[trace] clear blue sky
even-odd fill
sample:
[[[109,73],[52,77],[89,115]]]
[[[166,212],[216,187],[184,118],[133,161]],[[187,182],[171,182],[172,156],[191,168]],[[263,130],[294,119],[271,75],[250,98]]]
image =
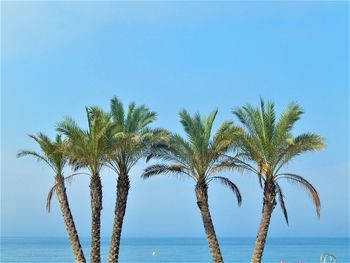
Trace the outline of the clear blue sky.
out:
[[[183,134],[176,113],[182,108],[207,114],[215,108],[219,109],[216,125],[225,120],[233,118],[232,109],[245,103],[258,104],[260,96],[275,103],[279,113],[290,101],[296,101],[303,107],[305,114],[296,127],[295,134],[313,130],[327,139],[327,148],[324,152],[306,154],[289,165],[288,171],[303,174],[318,190],[322,201],[321,220],[318,221],[311,201],[303,190],[294,185],[283,183],[291,226],[286,225],[278,206],[274,212],[270,232],[270,236],[349,236],[349,173],[348,57],[348,4],[344,2],[308,2],[288,3],[276,2],[118,3],[68,2],[56,3],[2,2],[1,25],[2,36],[1,49],[1,234],[5,236],[65,236],[65,231],[55,199],[51,215],[45,212],[45,197],[53,181],[53,176],[47,168],[31,159],[16,159],[17,150],[25,148],[37,149],[36,145],[25,134],[42,131],[53,137],[55,124],[68,114],[85,127],[84,105],[98,105],[107,110],[110,98],[116,94],[126,105],[131,101],[146,105],[159,113],[158,125]],[[203,227],[195,201],[193,181],[162,176],[143,182],[139,176],[145,165],[141,162],[131,173],[131,188],[123,234],[129,236],[203,236]],[[232,194],[220,185],[210,185],[210,207],[218,236],[255,236],[261,212],[262,192],[254,175],[227,174],[240,187],[243,197],[243,206],[238,208]],[[68,189],[71,206],[81,236],[89,236],[90,218],[88,177],[75,178]],[[107,170],[103,170],[104,208],[102,218],[102,236],[108,236],[111,230],[115,195],[115,175]]]

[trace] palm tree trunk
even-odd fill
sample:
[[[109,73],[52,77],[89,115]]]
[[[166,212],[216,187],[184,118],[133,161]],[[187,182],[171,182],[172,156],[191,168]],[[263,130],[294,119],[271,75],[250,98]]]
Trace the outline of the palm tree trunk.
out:
[[[100,263],[100,219],[102,207],[102,188],[100,176],[98,174],[94,174],[91,178],[90,186],[91,204],[92,213],[91,234],[91,242],[90,263]]]
[[[125,214],[127,203],[128,192],[130,187],[130,183],[129,178],[127,174],[122,174],[118,176],[117,189],[117,195],[115,207],[113,228],[112,233],[112,237],[110,245],[110,249],[108,261],[110,263],[114,263],[118,262],[119,250],[121,236],[123,221]]]
[[[66,189],[64,183],[64,179],[62,175],[58,175],[57,177],[56,175],[56,185],[55,190],[56,194],[59,204],[64,221],[65,225],[69,238],[71,247],[73,251],[74,259],[75,257],[75,262],[80,263],[84,263],[86,262],[80,242],[74,222],[70,209],[66,192]]]
[[[197,204],[200,210],[205,230],[212,259],[214,263],[223,263],[223,259],[221,253],[219,245],[214,228],[211,217],[209,209],[208,200],[208,193],[207,195],[208,188],[206,184],[197,184],[195,189],[197,201]]]
[[[265,183],[264,190],[264,198],[262,215],[257,236],[256,239],[255,245],[251,259],[251,263],[260,263],[262,259],[264,249],[267,235],[270,222],[271,216],[276,204],[276,200],[275,199],[276,195],[275,188],[275,184],[273,183]]]

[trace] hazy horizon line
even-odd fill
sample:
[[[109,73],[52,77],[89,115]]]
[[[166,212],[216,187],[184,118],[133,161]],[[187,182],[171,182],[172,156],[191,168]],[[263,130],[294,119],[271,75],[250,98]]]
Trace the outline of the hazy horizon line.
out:
[[[206,240],[206,237],[202,236],[124,236],[126,237],[122,237],[122,239],[202,239]],[[350,236],[269,236],[268,239],[275,238],[287,239],[304,238],[308,239],[311,238],[319,238],[324,239],[329,238],[350,239]],[[13,235],[9,236],[0,236],[0,238],[68,238],[64,235],[60,236],[22,236]],[[218,238],[223,239],[254,239],[257,237],[253,236],[218,236]],[[79,238],[84,239],[90,239],[90,237],[88,236],[82,236]],[[110,236],[101,236],[101,239],[106,239],[111,238]]]

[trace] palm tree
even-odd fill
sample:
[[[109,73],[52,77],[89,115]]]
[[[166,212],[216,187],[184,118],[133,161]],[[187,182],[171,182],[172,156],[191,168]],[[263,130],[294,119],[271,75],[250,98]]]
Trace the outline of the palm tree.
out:
[[[266,103],[261,99],[260,107],[255,108],[249,104],[232,112],[243,125],[245,131],[239,141],[240,148],[242,152],[241,156],[246,158],[255,164],[256,167],[255,172],[258,176],[260,184],[264,189],[263,207],[261,220],[251,260],[252,263],[260,263],[262,258],[265,243],[272,213],[275,207],[277,197],[280,204],[287,223],[288,225],[288,217],[283,194],[282,189],[279,184],[279,180],[284,179],[297,184],[309,193],[316,208],[316,212],[318,217],[320,216],[320,200],[316,189],[305,179],[297,174],[281,172],[282,169],[295,157],[307,151],[318,151],[324,148],[324,140],[316,134],[312,133],[305,133],[295,137],[294,138],[291,132],[295,124],[303,113],[300,107],[296,104],[290,103],[276,123],[275,116],[274,103]]]
[[[102,188],[100,174],[101,169],[106,163],[111,145],[111,134],[113,127],[110,122],[110,115],[104,112],[100,109],[95,107],[86,108],[88,124],[88,129],[86,130],[81,129],[73,119],[67,117],[64,121],[60,122],[56,130],[66,135],[68,141],[67,152],[70,164],[73,165],[74,169],[87,168],[90,174],[90,190],[92,215],[91,230],[91,243],[90,262],[96,263],[100,261],[100,219],[102,207]]]
[[[50,167],[55,174],[55,183],[52,189],[50,198],[51,200],[52,193],[55,192],[57,197],[66,228],[69,238],[75,261],[81,263],[86,262],[72,215],[70,209],[65,186],[65,179],[63,175],[63,170],[67,162],[67,159],[63,152],[64,143],[62,140],[60,135],[57,135],[55,141],[51,141],[49,137],[41,133],[35,135],[28,135],[38,143],[41,149],[40,153],[35,151],[25,150],[20,151],[17,155],[17,157],[27,156],[31,156],[35,158],[39,161],[44,163]],[[47,206],[48,211],[50,211],[49,202]]]
[[[151,111],[143,105],[137,107],[134,103],[130,103],[127,114],[125,115],[122,103],[115,97],[111,101],[111,112],[113,123],[116,127],[114,135],[113,152],[112,157],[109,162],[109,166],[117,173],[117,191],[113,227],[108,262],[113,263],[118,261],[120,243],[123,221],[125,214],[127,203],[128,193],[130,186],[129,172],[134,165],[142,158],[146,157],[152,144],[158,143],[167,137],[167,133],[161,129],[152,129],[147,126],[156,120],[156,113]]]
[[[239,206],[241,203],[241,196],[239,190],[235,184],[227,178],[215,175],[220,171],[233,168],[227,165],[227,153],[232,149],[234,142],[234,138],[240,134],[240,129],[236,127],[230,122],[224,122],[212,137],[212,129],[213,123],[217,114],[217,109],[208,116],[202,118],[198,112],[192,117],[185,109],[179,112],[181,123],[189,140],[187,140],[176,134],[171,134],[167,145],[163,147],[156,147],[149,158],[157,158],[166,162],[163,164],[155,164],[148,167],[144,172],[142,178],[148,178],[155,175],[171,173],[172,174],[182,174],[192,178],[195,182],[195,192],[198,206],[200,210],[205,230],[212,259],[216,263],[223,262],[222,256],[210,214],[208,202],[208,187],[210,182],[217,181],[230,188],[235,193]]]

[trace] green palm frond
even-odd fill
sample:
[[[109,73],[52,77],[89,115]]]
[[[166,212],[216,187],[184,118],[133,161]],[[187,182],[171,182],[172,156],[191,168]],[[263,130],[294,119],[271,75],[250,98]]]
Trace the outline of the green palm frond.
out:
[[[149,125],[156,120],[157,116],[155,112],[151,111],[144,105],[138,106],[133,102],[129,104],[128,110],[126,116],[121,102],[115,97],[111,101],[111,109],[112,121],[116,128],[113,134],[113,148],[110,160],[109,161],[109,166],[119,174],[120,173],[128,174],[130,170],[140,159],[145,158],[150,154],[150,148],[167,141],[168,133],[165,129],[155,128],[150,128]]]
[[[133,102],[131,102],[128,107],[128,111],[125,122],[125,127],[124,125],[123,129],[128,131],[130,130],[129,127],[132,126],[133,116],[135,110],[136,104]]]
[[[312,200],[314,204],[316,211],[317,217],[320,218],[320,211],[321,205],[318,193],[311,183],[310,183],[305,179],[299,175],[295,174],[287,173],[282,173],[277,176],[278,179],[286,179],[293,183],[295,183],[300,186],[308,193]]]
[[[230,150],[234,140],[232,136],[236,131],[231,122],[224,122],[213,137],[211,136],[213,123],[216,117],[218,111],[215,110],[207,116],[201,117],[199,113],[197,113],[192,117],[185,109],[179,112],[180,117],[180,121],[188,137],[188,142],[180,144],[186,146],[182,152],[186,152],[187,158],[182,159],[187,159],[187,163],[195,172],[199,180],[206,180],[207,173],[210,168],[222,154],[224,154]],[[186,141],[183,138],[182,141]]]
[[[232,122],[227,121],[223,123],[215,133],[213,137],[213,139],[211,143],[210,151],[221,153],[227,152],[228,151],[232,149],[233,147],[238,145],[238,140],[242,137],[243,133],[243,131],[240,127],[234,126]]]
[[[271,144],[271,142],[272,138],[275,133],[275,113],[274,104],[270,102],[266,104],[266,109],[264,109],[264,103],[262,99],[261,102],[261,110],[262,116],[261,118],[263,122],[264,131],[264,135],[266,142],[266,143]]]
[[[38,162],[43,162],[45,163],[51,168],[55,171],[55,167],[51,164],[48,158],[34,151],[26,150],[20,150],[17,155],[17,159],[18,158],[26,156],[31,156],[36,158]]]
[[[156,164],[150,166],[145,169],[141,177],[144,179],[150,178],[151,177],[155,175],[164,174],[169,174],[167,173],[176,174],[185,174],[190,176],[190,175],[185,167],[178,165],[168,165],[160,164]]]
[[[168,140],[169,133],[167,130],[158,128],[156,129],[144,128],[140,135],[132,137],[127,144],[125,155],[124,153],[126,164],[129,171],[141,158],[146,158],[154,153],[152,149],[157,148],[161,148],[160,145],[166,143]],[[118,154],[121,155],[121,152]]]
[[[66,153],[69,159],[69,162],[75,170],[85,167],[89,169],[92,174],[97,174],[106,162],[111,151],[112,142],[113,142],[112,134],[116,127],[110,122],[111,116],[98,107],[86,107],[86,113],[88,124],[88,129],[84,130],[78,126],[76,122],[71,118],[67,117],[61,122],[58,123],[57,130],[66,136],[67,142]]]
[[[35,151],[27,150],[22,150],[18,152],[17,157],[31,156],[37,159],[37,161],[43,162],[49,166],[56,174],[61,174],[66,163],[67,159],[64,153],[64,143],[62,140],[60,135],[56,135],[55,141],[51,141],[51,139],[47,136],[42,133],[39,133],[35,135],[27,135],[36,141],[41,149],[40,153]]]
[[[162,143],[156,144],[151,147],[146,159],[147,162],[152,159],[156,159],[161,160],[168,162],[172,162],[177,163],[181,165],[189,167],[193,165],[192,161],[193,151],[190,145],[177,134],[169,134],[169,143]]]
[[[252,116],[256,115],[253,107],[249,105],[247,107],[247,105],[241,108],[236,108],[233,112],[234,115],[236,116],[247,131],[249,133],[255,136],[257,135],[256,132],[255,122],[251,121],[255,119]]]
[[[123,105],[121,101],[116,98],[118,97],[113,97],[111,100],[111,113],[113,117],[113,121],[121,127],[124,127],[124,121],[125,115]]]
[[[243,106],[243,107],[235,109],[233,113],[239,120],[243,126],[244,133],[238,141],[238,146],[245,155],[250,157],[254,162],[259,163],[267,163],[267,155],[264,146],[265,142],[262,130],[261,120],[261,115],[258,108],[256,109],[252,107],[254,106],[248,105]],[[262,102],[262,106],[264,105]]]
[[[318,151],[322,150],[325,146],[324,139],[318,135],[313,133],[304,133],[294,138],[294,139],[290,138],[286,140],[284,148],[280,150],[280,152],[275,165],[276,169],[276,173],[286,164],[295,157],[305,152],[312,151]]]
[[[281,115],[277,123],[275,128],[275,132],[273,136],[273,143],[274,145],[278,145],[283,144],[285,140],[291,137],[290,133],[295,124],[300,118],[303,113],[303,112],[299,105],[298,105],[294,103],[290,103]]]
[[[213,145],[216,145],[224,139],[229,139],[227,138],[234,134],[233,127],[233,122],[229,121],[224,121],[217,130],[214,134],[213,139]],[[237,131],[239,128],[240,127],[237,127]]]
[[[182,169],[177,170],[176,173],[183,172],[190,175],[194,179],[197,184],[205,184],[214,179],[223,182],[234,190],[236,189],[232,182],[227,181],[227,178],[215,177],[215,174],[225,170],[239,169],[244,167],[243,162],[235,162],[231,159],[227,160],[227,153],[230,152],[235,144],[235,140],[240,137],[243,132],[240,128],[233,125],[232,122],[224,122],[216,132],[212,133],[212,129],[214,121],[217,115],[217,109],[207,116],[201,116],[198,112],[192,116],[185,110],[179,111],[180,121],[187,136],[186,139],[177,134],[173,133],[169,134],[169,138],[168,142],[160,144],[152,148],[146,160],[157,159],[166,162],[165,167],[161,166],[162,169],[152,170],[160,167],[149,167],[152,169],[144,171],[158,174],[163,172],[162,168],[166,174],[171,171],[164,168],[169,166],[182,167]],[[238,191],[238,200],[241,198]]]
[[[80,128],[74,120],[67,116],[65,119],[57,124],[56,130],[66,136],[66,154],[69,159],[69,163],[76,169],[88,166],[89,162],[92,157],[92,153],[88,154],[89,149],[88,140],[89,136],[88,132]],[[91,126],[91,120],[88,120],[89,126]]]
[[[232,170],[233,171],[237,171],[241,173],[248,171],[252,172],[256,174],[258,172],[253,166],[248,163],[243,161],[240,154],[235,155],[237,156],[230,156],[226,155],[217,160],[211,167],[208,173],[212,175],[218,173]]]
[[[138,131],[139,130],[141,130],[145,128],[150,124],[156,120],[157,118],[157,113],[153,111],[148,110],[144,105],[143,108],[141,116],[137,126]]]
[[[128,112],[127,116],[125,121],[124,119],[124,125],[119,127],[125,132],[127,132],[132,133],[132,132],[136,133],[144,128],[149,124],[156,120],[157,116],[156,112],[151,111],[144,105],[138,106],[133,102],[129,104]],[[112,109],[112,114],[120,114]],[[113,103],[111,106],[113,107]],[[116,117],[113,118],[116,119]]]
[[[76,122],[70,117],[66,117],[65,119],[57,124],[56,129],[59,132],[65,135],[70,137],[74,136],[76,138],[82,137],[80,138],[82,138],[87,134],[84,130],[80,128]],[[89,123],[91,122],[89,121],[88,121]]]
[[[276,122],[274,103],[265,103],[261,98],[259,107],[255,108],[249,104],[234,110],[233,113],[239,120],[243,126],[244,132],[236,142],[241,151],[246,156],[257,165],[257,170],[264,176],[272,177],[287,163],[293,158],[303,152],[321,150],[324,146],[324,142],[322,138],[316,134],[310,133],[303,134],[293,138],[291,132],[294,125],[303,113],[300,107],[294,103],[290,103],[281,115],[278,121]]]
[[[204,132],[204,128],[201,122],[201,119],[199,114],[198,113],[192,118],[189,113],[185,110],[183,110],[179,112],[180,117],[180,121],[186,133],[191,144],[196,150],[197,151],[201,151],[203,142],[202,140]]]
[[[219,176],[214,176],[210,178],[210,181],[214,180],[219,182],[225,186],[229,187],[235,195],[237,199],[238,205],[241,206],[242,200],[242,198],[240,192],[238,188],[232,181],[225,177]]]
[[[216,110],[215,110],[207,116],[205,116],[201,122],[204,124],[204,131],[203,136],[204,146],[203,144],[204,150],[203,148],[204,152],[208,147],[210,142],[212,129],[213,124],[218,112],[217,108]]]
[[[257,175],[261,187],[265,184],[274,184],[278,200],[287,223],[288,225],[288,216],[283,193],[281,188],[276,181],[280,178],[285,178],[303,187],[311,196],[316,209],[318,218],[320,214],[320,201],[316,190],[310,183],[300,176],[288,173],[279,174],[279,171],[283,168],[294,158],[305,152],[312,151],[318,151],[324,148],[325,144],[323,138],[313,133],[305,133],[295,137],[291,134],[296,122],[297,122],[303,113],[302,109],[295,103],[290,103],[282,113],[277,122],[273,103],[265,103],[261,98],[259,107],[254,107],[248,104],[240,108],[235,109],[233,113],[238,119],[242,125],[243,133],[237,140],[237,146],[241,155],[241,160],[251,163],[256,166],[254,169],[248,169]]]

